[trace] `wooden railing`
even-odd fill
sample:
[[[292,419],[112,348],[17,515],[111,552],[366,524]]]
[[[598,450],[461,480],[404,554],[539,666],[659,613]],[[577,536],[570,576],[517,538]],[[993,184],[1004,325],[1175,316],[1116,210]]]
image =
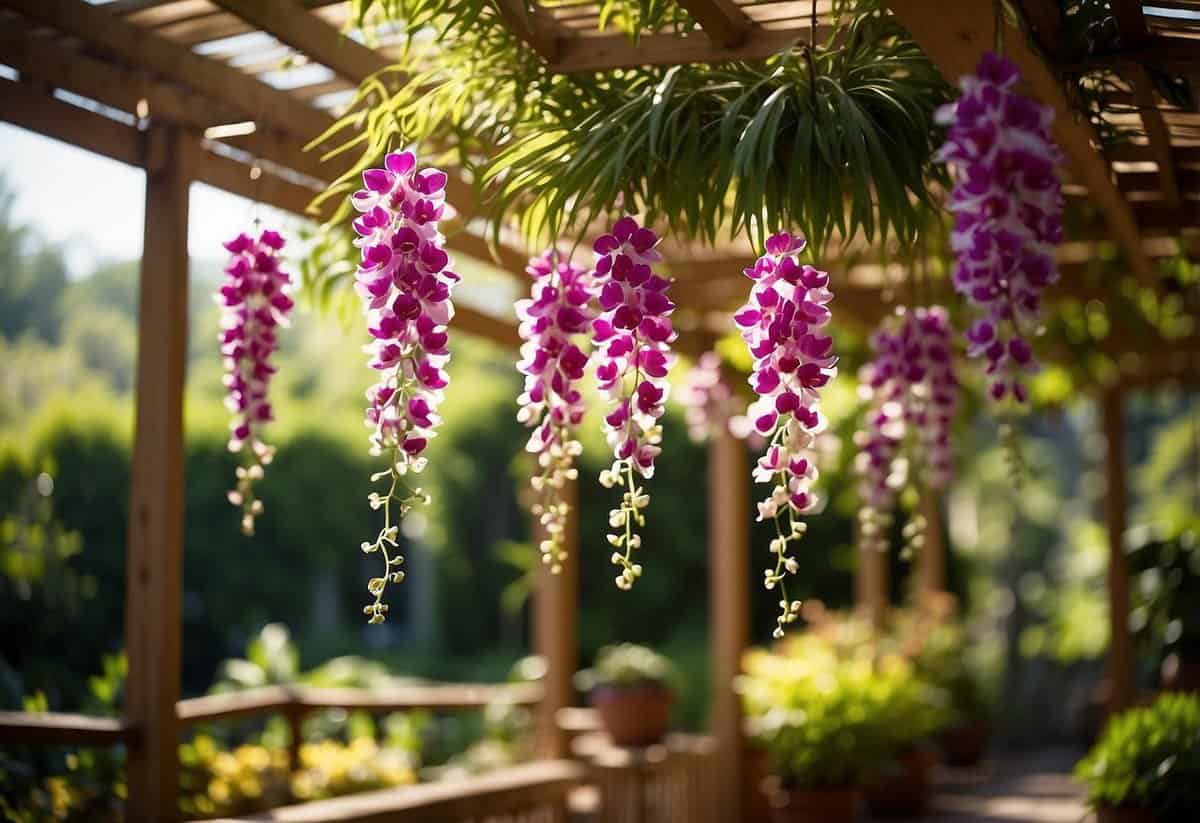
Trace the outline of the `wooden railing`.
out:
[[[72,746],[86,748],[102,748],[136,741],[137,728],[115,718],[99,717],[77,714],[58,713],[0,712],[0,745]]]
[[[585,768],[571,761],[547,760],[506,768],[477,777],[370,792],[276,809],[260,815],[225,819],[224,823],[387,823],[406,821],[424,823],[460,823],[483,820],[495,823],[559,823],[564,820],[567,796],[584,778]]]

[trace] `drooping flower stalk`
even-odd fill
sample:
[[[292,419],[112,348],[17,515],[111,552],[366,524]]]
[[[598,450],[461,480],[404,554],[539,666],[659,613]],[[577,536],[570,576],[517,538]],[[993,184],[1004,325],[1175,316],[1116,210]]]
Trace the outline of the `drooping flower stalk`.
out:
[[[378,372],[378,381],[367,390],[366,424],[370,429],[371,455],[387,455],[388,468],[373,475],[371,481],[387,483],[387,493],[370,493],[370,507],[384,510],[384,524],[374,541],[360,544],[364,553],[381,553],[384,565],[383,574],[370,580],[367,588],[375,601],[363,608],[371,623],[383,622],[389,607],[382,601],[388,583],[403,581],[402,556],[398,553],[399,521],[414,504],[429,502],[422,489],[408,486],[407,475],[420,472],[428,462],[423,453],[441,421],[437,413],[449,380],[444,368],[449,358],[447,325],[453,316],[451,291],[460,278],[452,269],[438,225],[445,208],[446,173],[433,168],[418,170],[413,152],[388,153],[383,168],[372,168],[363,173],[364,188],[352,194],[352,204],[361,214],[353,223],[362,257],[356,275],[356,290],[362,298],[371,342],[365,347],[371,368]]]
[[[1010,395],[1020,404],[1028,398],[1022,374],[1037,369],[1028,338],[1038,332],[1041,296],[1046,287],[1059,279],[1054,248],[1061,241],[1063,200],[1056,168],[1063,159],[1050,134],[1054,111],[1015,92],[1020,70],[1011,61],[991,53],[985,53],[975,73],[961,78],[962,97],[938,111],[938,121],[949,125],[947,139],[936,158],[954,168],[956,180],[948,207],[956,219],[950,242],[959,259],[953,277],[954,286],[980,314],[967,331],[968,356],[985,358],[991,396],[998,401]]]
[[[539,545],[543,562],[557,575],[566,557],[564,538],[570,507],[563,494],[564,485],[579,476],[574,462],[583,449],[574,432],[586,410],[579,386],[589,361],[589,355],[579,344],[579,336],[589,330],[594,313],[590,304],[594,294],[591,273],[552,249],[530,260],[526,272],[533,278],[532,297],[516,303],[522,347],[518,370],[525,375],[524,393],[520,394],[518,420],[533,429],[525,449],[537,456],[539,471],[530,481],[538,498],[532,508],[547,536]]]
[[[819,502],[812,488],[818,477],[814,442],[826,423],[819,410],[820,391],[836,374],[837,359],[832,350],[832,337],[821,333],[831,318],[827,304],[832,300],[828,274],[798,260],[806,245],[805,239],[782,232],[767,239],[766,253],[744,272],[753,282],[749,300],[734,317],[755,362],[749,382],[757,397],[748,412],[757,432],[770,440],[764,455],[759,459],[753,473],[756,482],[772,484],[772,493],[758,504],[758,521],[773,521],[776,533],[769,546],[776,562],[764,571],[764,586],[769,590],[780,589],[780,610],[773,636],[782,637],[785,626],[797,620],[802,602],[788,599],[785,577],[798,571],[799,562],[791,553],[792,544],[801,538],[808,527],[799,517],[814,510]]]
[[[647,480],[653,476],[655,459],[661,451],[661,427],[658,421],[662,415],[669,390],[666,376],[675,359],[669,345],[677,338],[670,317],[675,307],[667,295],[670,281],[654,273],[651,265],[660,260],[658,235],[627,215],[616,222],[611,232],[595,240],[593,276],[598,286],[601,314],[591,323],[598,361],[596,375],[601,392],[613,407],[605,418],[606,439],[616,458],[611,467],[602,471],[599,480],[605,488],[624,487],[621,506],[610,510],[608,542],[615,550],[610,560],[622,569],[615,582],[620,589],[628,590],[642,573],[642,565],[633,562],[633,551],[641,546],[641,538],[634,528],[645,525],[644,511],[650,500],[635,475]]]
[[[898,307],[894,316],[884,321],[870,339],[874,357],[859,373],[859,393],[870,402],[863,428],[854,435],[859,450],[853,466],[860,479],[859,546],[864,550],[886,551],[896,497],[913,476],[927,491],[944,489],[953,475],[951,431],[959,400],[959,384],[952,357],[952,328],[947,311],[941,306],[911,309]],[[916,518],[906,537],[919,542],[919,522]]]
[[[703,443],[718,433],[731,429],[730,421],[740,412],[738,399],[722,372],[720,355],[713,351],[704,352],[684,377],[684,384],[679,395],[679,403],[684,407],[689,436],[694,442]]]
[[[278,254],[285,242],[279,233],[266,229],[256,239],[244,233],[223,244],[232,256],[225,268],[225,278],[214,298],[221,307],[219,339],[225,367],[226,406],[234,414],[228,446],[230,451],[248,456],[236,470],[237,486],[227,494],[230,503],[242,509],[241,527],[244,534],[253,535],[255,518],[263,512],[263,504],[254,494],[254,483],[261,479],[276,450],[262,439],[262,428],[274,418],[268,395],[269,382],[276,369],[270,362],[272,354],[278,350],[277,328],[287,325],[287,316],[295,304],[288,293],[292,278],[280,268]]]

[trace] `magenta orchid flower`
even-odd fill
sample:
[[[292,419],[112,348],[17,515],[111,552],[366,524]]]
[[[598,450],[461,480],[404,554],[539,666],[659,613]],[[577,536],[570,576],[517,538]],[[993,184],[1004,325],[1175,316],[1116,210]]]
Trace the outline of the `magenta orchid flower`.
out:
[[[383,168],[371,168],[363,173],[364,188],[354,193],[350,200],[360,215],[353,223],[362,257],[356,275],[356,289],[363,302],[371,342],[365,347],[371,367],[379,376],[367,392],[366,424],[370,430],[371,455],[388,457],[388,467],[371,478],[390,484],[386,494],[372,493],[368,499],[372,509],[384,509],[384,525],[375,541],[361,543],[363,552],[383,554],[384,575],[370,579],[367,589],[376,600],[363,609],[372,624],[383,622],[389,607],[382,600],[387,583],[403,581],[402,556],[397,553],[399,527],[393,522],[392,503],[398,504],[398,520],[415,504],[429,501],[423,490],[407,486],[406,475],[420,472],[428,462],[424,454],[441,421],[437,413],[449,381],[445,368],[450,357],[447,326],[454,314],[451,293],[460,278],[452,269],[438,225],[445,210],[446,173],[436,169],[418,169],[415,154],[408,151],[387,154]]]
[[[532,508],[548,537],[539,544],[543,562],[558,574],[566,557],[564,537],[570,507],[562,494],[565,484],[579,476],[574,462],[583,449],[574,433],[586,410],[580,387],[590,356],[581,345],[595,313],[590,305],[594,295],[591,273],[554,249],[531,259],[526,270],[533,280],[531,298],[516,302],[522,346],[518,369],[525,377],[524,392],[520,394],[518,420],[533,429],[525,449],[537,456],[539,471],[530,481],[539,498]]]
[[[967,332],[968,356],[985,359],[992,399],[1001,400],[1007,396],[1022,404],[1028,397],[1022,376],[1038,368],[1027,338],[1037,331],[1042,293],[1059,278],[1054,249],[1062,238],[1063,197],[1056,169],[1063,159],[1050,134],[1054,111],[1016,93],[1020,70],[1009,60],[986,52],[973,75],[962,77],[960,99],[939,109],[938,120],[949,125],[946,141],[936,158],[952,166],[956,180],[948,207],[956,218],[950,242],[959,259],[952,279],[956,289],[980,314]]]
[[[860,513],[859,543],[864,550],[886,551],[896,497],[914,475],[928,490],[944,490],[953,475],[952,425],[958,407],[960,388],[952,356],[952,328],[947,310],[940,306],[910,310],[901,307],[870,337],[874,358],[859,372],[859,393],[870,402],[863,428],[854,437],[859,450],[853,466],[860,479],[859,492],[863,507]]]
[[[230,502],[242,509],[242,532],[253,535],[255,518],[263,512],[263,503],[254,496],[253,484],[264,476],[264,467],[271,463],[276,449],[265,442],[261,430],[275,417],[268,395],[269,383],[276,370],[270,359],[278,348],[277,329],[285,324],[294,304],[288,293],[291,277],[280,268],[278,254],[285,244],[282,235],[266,229],[256,239],[244,233],[223,244],[231,256],[225,268],[225,277],[214,298],[221,308],[219,339],[225,367],[226,406],[234,414],[228,446],[233,453],[246,453],[245,446],[250,445],[248,464],[237,466],[237,486],[226,495]]]
[[[611,232],[595,240],[593,278],[599,289],[600,315],[591,322],[597,358],[596,376],[601,392],[611,407],[604,419],[605,436],[615,458],[613,465],[600,473],[600,483],[608,488],[620,485],[625,489],[620,507],[610,510],[608,543],[615,549],[611,561],[622,569],[615,582],[620,589],[628,590],[642,573],[642,566],[632,561],[632,553],[642,542],[634,527],[644,525],[644,511],[650,499],[636,478],[651,479],[656,458],[661,451],[661,418],[670,388],[666,378],[675,358],[669,345],[677,338],[670,317],[675,307],[668,295],[670,281],[654,273],[652,266],[662,258],[656,248],[660,239],[653,230],[640,226],[634,218],[626,215],[615,223]]]
[[[831,337],[822,333],[831,316],[827,305],[832,299],[828,274],[798,260],[807,243],[803,238],[780,232],[767,240],[766,253],[744,272],[753,282],[749,301],[734,316],[755,363],[749,382],[757,397],[748,412],[756,432],[769,442],[753,473],[756,482],[772,484],[772,493],[758,504],[758,521],[774,521],[776,533],[769,546],[776,562],[764,572],[764,586],[769,590],[780,589],[781,597],[774,637],[783,637],[784,627],[797,619],[802,604],[787,597],[785,576],[797,573],[800,564],[790,553],[791,544],[803,536],[807,525],[798,518],[815,510],[819,503],[813,488],[818,476],[814,443],[826,424],[819,410],[820,391],[837,373]]]

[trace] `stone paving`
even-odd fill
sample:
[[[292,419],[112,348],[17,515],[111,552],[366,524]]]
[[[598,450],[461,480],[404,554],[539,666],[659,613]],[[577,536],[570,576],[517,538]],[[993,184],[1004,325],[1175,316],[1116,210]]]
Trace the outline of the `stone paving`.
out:
[[[971,770],[941,770],[938,775],[938,790],[930,814],[923,819],[940,823],[1079,823],[1089,819],[1081,786],[1071,780],[1071,769],[1081,754],[1076,750],[1057,749],[1030,753],[1010,754]]]

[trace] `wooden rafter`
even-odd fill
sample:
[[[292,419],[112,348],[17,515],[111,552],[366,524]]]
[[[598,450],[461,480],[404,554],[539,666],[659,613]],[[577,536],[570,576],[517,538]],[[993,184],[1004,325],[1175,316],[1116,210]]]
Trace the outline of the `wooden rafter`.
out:
[[[303,6],[290,0],[213,0],[219,5],[253,27],[270,33],[279,40],[328,67],[345,79],[358,83],[367,77],[387,68],[391,62],[372,49],[343,34],[317,15],[308,13]]]
[[[718,48],[704,36],[681,37],[670,34],[644,35],[635,42],[624,36],[574,37],[561,40],[558,60],[549,65],[553,71],[564,74],[601,71],[642,66],[665,66],[738,60],[763,60],[809,37],[809,28],[757,31],[738,46],[731,48]],[[821,24],[814,35],[818,41],[826,39],[833,33],[832,27]]]
[[[18,126],[85,149],[113,160],[131,165],[140,166],[143,160],[142,143],[137,131],[112,119],[55,99],[21,83],[4,80],[0,82],[0,118]]]
[[[1181,200],[1176,170],[1171,155],[1170,134],[1162,113],[1157,106],[1153,86],[1147,70],[1141,64],[1129,64],[1124,73],[1133,90],[1134,102],[1138,109],[1149,143],[1151,153],[1157,166],[1158,176],[1164,200],[1170,206],[1178,206]],[[1143,48],[1149,43],[1150,37],[1140,0],[1112,0],[1112,9],[1117,20],[1123,46],[1130,48]]]
[[[1123,248],[1132,271],[1144,282],[1155,278],[1155,269],[1142,250],[1142,236],[1133,211],[1112,178],[1108,163],[1098,149],[1099,140],[1090,126],[1076,117],[1056,74],[1029,45],[1019,31],[1009,29],[1005,35],[1006,55],[1021,68],[1027,92],[1056,112],[1052,135],[1068,157],[1074,179],[1088,188],[1090,198],[1101,210],[1114,239]],[[973,71],[981,55],[995,46],[995,14],[993,0],[960,0],[951,4],[935,0],[887,0],[886,4],[909,30],[928,56],[952,82]]]
[[[747,39],[753,24],[742,9],[731,0],[678,0],[679,4],[686,9],[702,28],[713,44],[721,48],[733,48],[739,46]]]
[[[98,7],[79,0],[0,0],[0,4],[16,11],[28,19],[54,28],[92,44],[126,62],[191,88],[208,98],[228,106],[249,119],[266,122],[305,141],[315,138],[331,125],[332,119],[328,115],[231,67],[203,57],[186,48],[127,22]]]
[[[537,7],[531,8],[525,0],[496,0],[496,7],[504,24],[510,31],[536,51],[542,58],[552,63],[559,58],[561,27],[541,13]]]

